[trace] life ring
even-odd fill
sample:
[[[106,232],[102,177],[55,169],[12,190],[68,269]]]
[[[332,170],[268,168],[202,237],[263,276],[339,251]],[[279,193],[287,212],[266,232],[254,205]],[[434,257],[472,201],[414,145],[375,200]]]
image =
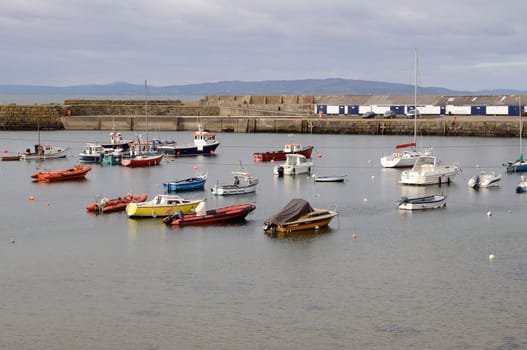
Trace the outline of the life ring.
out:
[[[399,156],[400,155],[396,152],[395,153],[394,152],[392,156],[394,157],[392,158],[398,158]]]

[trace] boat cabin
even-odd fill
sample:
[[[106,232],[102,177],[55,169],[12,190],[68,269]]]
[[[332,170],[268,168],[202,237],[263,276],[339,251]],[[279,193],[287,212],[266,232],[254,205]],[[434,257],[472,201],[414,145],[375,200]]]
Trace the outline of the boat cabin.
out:
[[[303,147],[299,144],[296,144],[292,143],[290,144],[285,144],[284,148],[284,152],[290,153],[295,152],[299,152],[302,148]]]

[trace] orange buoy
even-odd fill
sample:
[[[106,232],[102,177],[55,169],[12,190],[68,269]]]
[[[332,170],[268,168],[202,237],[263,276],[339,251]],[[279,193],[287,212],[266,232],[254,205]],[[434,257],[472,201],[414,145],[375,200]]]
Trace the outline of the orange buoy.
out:
[[[321,158],[321,154],[319,153],[317,153],[316,157],[319,158]]]
[[[30,194],[29,199],[31,201],[35,200],[35,198],[32,194],[31,196]]]

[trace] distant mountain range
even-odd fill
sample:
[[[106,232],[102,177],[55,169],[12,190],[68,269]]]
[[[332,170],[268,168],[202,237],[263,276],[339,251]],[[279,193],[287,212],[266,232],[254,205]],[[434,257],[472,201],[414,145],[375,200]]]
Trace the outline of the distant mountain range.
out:
[[[199,99],[209,95],[408,95],[414,94],[414,86],[410,84],[404,84],[373,81],[330,78],[326,79],[284,80],[260,81],[221,81],[223,82],[162,86],[148,86],[148,92],[149,98],[171,99]],[[71,98],[144,98],[144,84],[131,84],[123,82],[117,82],[108,84],[96,85],[79,85],[62,87],[31,85],[0,85],[0,103],[2,96],[59,96],[66,99]],[[418,93],[430,95],[479,95],[522,94],[526,91],[508,90],[504,89],[472,91],[459,91],[438,87],[419,87]]]

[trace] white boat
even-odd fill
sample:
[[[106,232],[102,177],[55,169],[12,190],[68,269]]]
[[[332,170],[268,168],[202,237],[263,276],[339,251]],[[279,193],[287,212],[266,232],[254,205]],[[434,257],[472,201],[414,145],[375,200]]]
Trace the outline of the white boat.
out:
[[[51,159],[62,158],[66,157],[69,147],[58,147],[51,144],[43,144],[39,143],[39,144],[34,145],[34,153],[30,149],[26,149],[25,153],[21,155],[20,159],[29,160],[42,160]]]
[[[106,154],[111,151],[109,151],[99,144],[92,143],[85,144],[83,152],[79,153],[79,161],[86,163],[101,163]]]
[[[410,198],[403,196],[397,203],[399,210],[420,210],[440,208],[446,205],[446,196],[442,194],[435,194],[427,196],[420,197]]]
[[[523,193],[527,192],[527,180],[526,176],[521,176],[520,178],[520,182],[517,186],[516,189],[516,193]]]
[[[235,195],[251,193],[255,192],[259,181],[257,177],[252,176],[245,170],[241,169],[232,172],[233,178],[233,183],[223,185],[217,184],[213,187],[211,189],[212,194],[220,196],[229,195]]]
[[[479,174],[472,177],[468,180],[468,187],[474,188],[474,189],[494,187],[499,187],[501,179],[502,179],[502,175],[492,171],[481,171]]]
[[[346,178],[347,175],[329,175],[325,176],[313,175],[314,181],[317,182],[345,182]]]
[[[297,175],[307,173],[311,173],[313,166],[313,161],[300,154],[287,154],[285,163],[280,165],[276,165],[273,170],[273,174],[281,176],[286,175]]]
[[[401,173],[400,182],[402,184],[417,185],[426,185],[448,183],[459,173],[461,169],[458,166],[454,165],[443,164],[437,157],[430,155],[425,155],[418,158],[411,170],[406,170]]]

